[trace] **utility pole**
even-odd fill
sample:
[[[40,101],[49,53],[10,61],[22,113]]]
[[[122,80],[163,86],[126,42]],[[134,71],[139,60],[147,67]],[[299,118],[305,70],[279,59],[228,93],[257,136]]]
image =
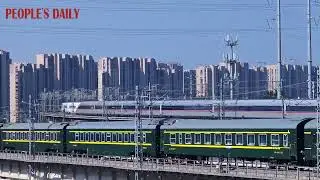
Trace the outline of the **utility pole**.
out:
[[[33,155],[33,147],[32,149],[33,143],[32,144],[33,138],[33,134],[34,126],[31,114],[31,105],[32,107],[31,100],[31,95],[29,95],[28,110],[29,108],[28,112],[28,116],[29,130],[29,138],[28,136],[29,142],[29,156],[30,160],[34,158]],[[28,165],[29,167],[28,175],[30,180],[32,179],[33,175],[32,170],[33,172],[33,167],[31,163]]]
[[[277,9],[278,19],[277,17],[278,31],[278,63],[278,76],[277,74],[278,82],[277,99],[281,99],[281,95],[282,87],[281,83],[282,79],[282,50],[281,33],[281,0],[278,0]]]
[[[223,83],[224,79],[222,77],[220,80],[220,108],[219,113],[220,119],[221,121],[224,117],[224,100],[223,96],[224,96],[223,92],[224,86],[224,81]]]
[[[319,179],[320,162],[320,66],[318,67],[317,76],[317,144],[316,142],[317,150],[317,176]]]
[[[312,99],[312,27],[311,20],[312,22],[311,9],[311,0],[307,0],[308,2],[307,8],[308,14],[307,16],[308,20],[308,98],[311,99]]]
[[[105,93],[107,92],[103,93],[103,105],[102,109],[103,107],[102,111],[103,109],[102,117],[103,115],[103,120],[107,120],[105,119],[109,120],[108,117],[108,113],[106,107],[107,107],[106,104],[106,97]]]
[[[152,96],[151,98],[152,94],[152,91],[150,81],[149,83],[149,90],[148,88],[149,101],[150,105],[149,103],[149,119],[152,120],[153,116],[153,108],[152,105],[153,107],[152,100]]]
[[[136,86],[135,91],[136,106],[135,107],[135,163],[137,170],[136,168],[135,175],[135,180],[139,180],[139,172],[138,168],[139,166],[140,170],[142,169],[143,157],[143,151],[142,147],[143,139],[142,125],[141,114],[141,98],[139,92],[139,88],[140,87]]]

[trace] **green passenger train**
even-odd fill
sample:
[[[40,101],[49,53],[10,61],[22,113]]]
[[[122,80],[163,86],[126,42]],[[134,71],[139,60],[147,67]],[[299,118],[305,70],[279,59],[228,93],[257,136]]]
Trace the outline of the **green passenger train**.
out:
[[[313,166],[316,162],[316,120],[313,118],[306,118],[302,119],[253,119],[231,120],[206,120],[194,119],[190,120],[176,119],[155,120],[151,121],[147,120],[143,121],[142,142],[144,156],[149,157],[170,157],[196,159],[203,159],[211,157],[225,157],[251,160],[274,161],[281,163],[290,163],[300,165]],[[50,123],[35,123],[32,132],[32,139],[34,151],[39,152],[54,152],[109,156],[130,156],[134,155],[135,149],[135,132],[134,121],[115,121],[93,122],[80,122]],[[13,124],[2,124],[0,130],[1,150],[10,150],[29,151],[29,125],[26,123],[15,123]]]

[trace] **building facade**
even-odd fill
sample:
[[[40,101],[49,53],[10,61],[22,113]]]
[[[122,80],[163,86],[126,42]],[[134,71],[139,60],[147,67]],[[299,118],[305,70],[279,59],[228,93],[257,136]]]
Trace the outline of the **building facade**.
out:
[[[9,117],[9,81],[9,67],[11,63],[10,54],[10,53],[3,50],[0,50],[0,115],[0,121],[3,121]]]
[[[183,86],[183,93],[185,97],[186,98],[191,99],[195,97],[196,97],[196,70],[186,70],[184,71]]]
[[[37,96],[37,92],[35,88],[33,87],[37,87],[38,83],[36,80],[36,75],[35,71],[36,67],[34,64],[27,64],[25,65],[21,63],[14,63],[10,65],[10,81],[9,85],[10,89],[10,122],[23,122],[23,120],[27,115],[27,110],[29,98],[29,96],[31,101],[32,99],[32,103],[34,103]]]
[[[36,64],[38,69],[44,68],[44,70],[40,72],[44,74],[43,82],[40,86],[40,90],[45,91],[61,90],[63,91],[80,88],[90,90],[97,90],[97,64],[94,60],[92,56],[88,55],[75,55],[54,53],[52,54],[40,54],[36,55]]]

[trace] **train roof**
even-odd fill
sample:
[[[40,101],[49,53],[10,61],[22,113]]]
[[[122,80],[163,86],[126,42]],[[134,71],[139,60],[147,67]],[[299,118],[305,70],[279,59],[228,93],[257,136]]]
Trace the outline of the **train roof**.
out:
[[[297,118],[295,119],[242,119],[220,120],[198,120],[194,119],[188,120],[175,120],[171,123],[164,124],[161,128],[162,129],[295,129],[299,123],[306,119]]]
[[[305,125],[305,129],[316,129],[317,127],[317,119],[313,119],[315,120],[312,120]]]
[[[65,123],[34,123],[34,129],[41,129],[45,130],[46,129],[63,129],[63,128],[65,125]],[[22,130],[29,129],[29,123],[11,123],[7,124],[4,124],[2,128],[0,129],[5,130]]]
[[[72,123],[66,128],[69,129],[135,129],[135,121],[104,121],[102,122],[80,122]],[[143,129],[155,129],[158,123],[157,121],[153,121],[145,120],[146,121],[142,121],[142,125]]]

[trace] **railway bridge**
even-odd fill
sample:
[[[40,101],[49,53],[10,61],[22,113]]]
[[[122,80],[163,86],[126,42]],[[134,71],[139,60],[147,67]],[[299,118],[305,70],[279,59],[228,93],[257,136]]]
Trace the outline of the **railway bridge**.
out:
[[[74,155],[58,153],[36,153],[31,155],[27,152],[11,151],[0,151],[0,177],[3,179],[57,179],[96,180],[129,180],[134,179],[135,172],[138,172],[141,179],[148,180],[174,180],[181,179],[185,180],[206,179],[288,179],[296,179],[300,180],[307,179],[318,179],[315,169],[305,167],[291,168],[288,166],[282,166],[278,165],[271,168],[266,164],[255,162],[244,162],[240,161],[232,162],[216,162],[212,160],[208,161],[197,161],[178,159],[166,159],[152,158],[144,159],[142,166],[130,157],[114,157],[98,156],[90,157],[86,155]]]

